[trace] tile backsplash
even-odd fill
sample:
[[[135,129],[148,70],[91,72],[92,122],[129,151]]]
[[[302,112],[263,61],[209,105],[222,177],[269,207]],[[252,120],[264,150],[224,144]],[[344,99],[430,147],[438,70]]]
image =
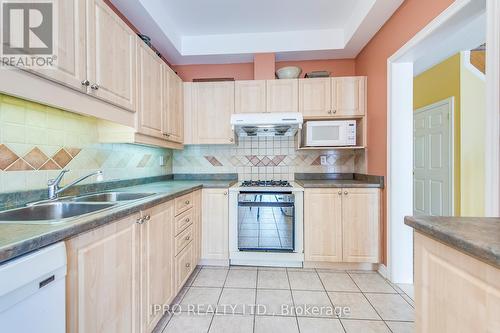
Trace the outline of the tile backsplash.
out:
[[[172,150],[127,144],[100,144],[98,138],[98,120],[94,118],[78,115],[5,95],[0,95],[0,192],[7,192],[38,189],[46,187],[48,179],[55,177],[63,168],[72,170],[65,177],[63,184],[96,170],[103,170],[105,181],[158,176],[172,173]],[[94,183],[96,178],[90,178],[83,183]],[[163,159],[163,165],[159,164]]]
[[[341,150],[295,150],[295,138],[285,137],[257,137],[255,138],[241,138],[237,146],[225,145],[204,145],[186,146],[183,151],[174,151],[173,160],[173,173],[238,173],[240,180],[247,179],[274,179],[293,180],[294,173],[328,173],[343,172],[350,173],[354,172],[365,173],[365,151]],[[326,156],[326,165],[321,165],[321,156]]]

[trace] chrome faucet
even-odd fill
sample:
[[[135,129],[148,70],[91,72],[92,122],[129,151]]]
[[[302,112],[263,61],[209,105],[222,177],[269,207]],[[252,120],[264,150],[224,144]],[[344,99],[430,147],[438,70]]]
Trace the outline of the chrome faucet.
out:
[[[85,176],[83,176],[79,178],[67,185],[61,188],[59,185],[63,178],[65,174],[66,173],[70,171],[65,169],[61,171],[59,175],[54,179],[48,181],[48,196],[49,200],[53,200],[57,198],[59,193],[73,186],[90,177],[95,175],[100,176],[103,174],[101,170],[96,171]]]

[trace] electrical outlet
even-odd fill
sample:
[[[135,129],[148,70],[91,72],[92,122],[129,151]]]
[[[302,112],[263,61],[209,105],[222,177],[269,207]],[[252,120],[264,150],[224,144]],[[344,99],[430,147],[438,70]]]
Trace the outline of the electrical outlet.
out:
[[[322,155],[320,158],[321,165],[326,165],[328,164],[327,160],[327,156],[326,155]]]

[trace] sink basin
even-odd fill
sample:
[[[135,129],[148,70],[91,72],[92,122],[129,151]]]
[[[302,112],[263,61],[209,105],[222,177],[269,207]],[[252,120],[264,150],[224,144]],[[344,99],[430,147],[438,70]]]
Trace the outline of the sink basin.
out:
[[[26,207],[0,212],[0,223],[4,223],[49,224],[61,222],[65,219],[99,211],[113,206],[115,204],[109,203],[83,203],[61,202],[53,202],[34,206]]]
[[[136,200],[148,197],[154,195],[154,193],[143,193],[121,192],[107,192],[101,193],[92,194],[74,198],[71,199],[71,201],[78,202],[115,202]]]

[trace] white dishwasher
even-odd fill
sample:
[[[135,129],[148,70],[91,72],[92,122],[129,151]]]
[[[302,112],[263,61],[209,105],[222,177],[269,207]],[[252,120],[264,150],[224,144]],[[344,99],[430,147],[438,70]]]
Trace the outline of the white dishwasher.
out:
[[[16,259],[0,266],[0,331],[7,332],[29,333],[33,332],[42,333],[65,333],[65,287],[66,265],[66,253],[65,244],[61,242]]]

